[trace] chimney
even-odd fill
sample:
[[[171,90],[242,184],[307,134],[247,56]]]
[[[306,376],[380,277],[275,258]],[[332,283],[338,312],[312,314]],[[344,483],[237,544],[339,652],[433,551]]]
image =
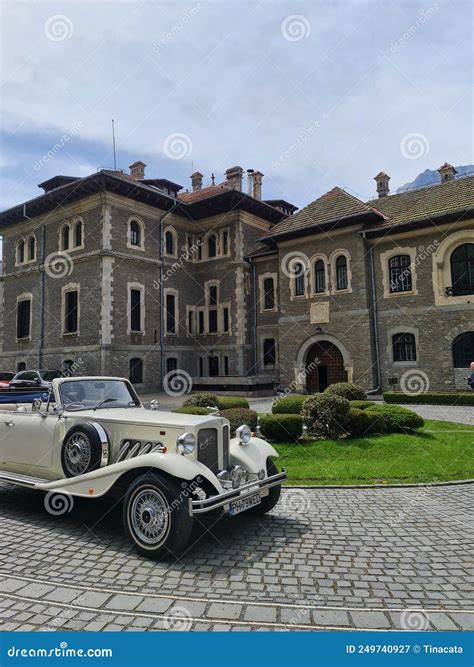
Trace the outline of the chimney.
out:
[[[196,171],[191,175],[192,189],[194,191],[198,191],[202,189],[202,184],[203,174],[198,171]]]
[[[441,167],[437,170],[440,175],[441,179],[441,183],[443,183],[454,180],[457,172],[455,168],[450,164],[445,162]]]
[[[254,170],[252,169],[247,169],[247,193],[251,196],[252,196],[253,184],[253,175],[252,177]]]
[[[141,161],[137,161],[135,162],[129,166],[130,171],[130,175],[134,178],[139,179],[144,179],[145,175],[145,170],[146,164]]]
[[[254,171],[252,175],[253,181],[253,191],[252,193],[254,198],[261,200],[262,198],[262,185],[263,173],[258,171]]]
[[[387,174],[383,172],[379,172],[374,178],[375,182],[376,180],[378,197],[380,198],[388,196],[390,192],[389,189],[389,182],[390,178]]]
[[[243,169],[239,166],[228,168],[225,173],[226,178],[226,182],[229,187],[242,192],[242,187]]]

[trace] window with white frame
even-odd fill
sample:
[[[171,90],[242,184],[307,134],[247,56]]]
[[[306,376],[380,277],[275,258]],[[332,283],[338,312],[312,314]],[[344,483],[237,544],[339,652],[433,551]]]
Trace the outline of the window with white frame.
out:
[[[127,241],[127,247],[138,250],[144,250],[144,226],[143,221],[137,217],[133,217],[128,220]]]
[[[32,294],[23,294],[17,297],[17,307],[16,330],[16,338],[19,340],[31,338],[32,310]]]
[[[165,256],[176,258],[177,256],[177,248],[178,244],[177,237],[177,233],[175,229],[171,227],[167,227],[164,232],[164,252]]]
[[[145,309],[144,304],[144,286],[136,283],[128,283],[128,325],[129,333],[134,334],[136,333],[143,334],[144,332]]]
[[[62,309],[63,335],[73,334],[77,334],[79,330],[79,285],[68,285],[62,289]]]
[[[176,335],[178,327],[178,296],[176,290],[168,289],[164,292],[165,310],[164,314],[165,320],[165,331],[166,335]]]

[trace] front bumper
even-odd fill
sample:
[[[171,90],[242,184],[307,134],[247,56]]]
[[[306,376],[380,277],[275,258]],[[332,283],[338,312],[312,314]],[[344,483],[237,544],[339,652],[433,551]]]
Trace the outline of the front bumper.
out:
[[[263,491],[279,484],[287,478],[287,474],[284,468],[281,473],[268,477],[262,480],[258,480],[246,483],[237,489],[219,494],[203,500],[189,500],[189,511],[190,515],[198,515],[218,509],[223,508],[224,512],[228,511],[230,502],[236,500],[241,500],[253,494],[257,491]]]

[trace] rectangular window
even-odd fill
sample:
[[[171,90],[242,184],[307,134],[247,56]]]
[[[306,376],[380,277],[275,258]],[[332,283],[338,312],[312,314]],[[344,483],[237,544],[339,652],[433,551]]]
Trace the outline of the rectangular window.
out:
[[[202,244],[203,242],[202,237],[198,238],[197,241],[198,246],[197,253],[197,260],[202,260]]]
[[[199,376],[202,377],[203,377],[204,373],[204,368],[203,357],[199,357]]]
[[[273,278],[266,278],[264,281],[264,310],[273,310],[275,306],[274,282]]]
[[[132,332],[142,332],[141,317],[141,291],[136,289],[130,289],[130,328]]]
[[[217,333],[218,329],[218,324],[217,309],[211,309],[213,310],[209,310],[208,317],[208,325],[209,323],[208,332],[211,334]]]
[[[74,290],[73,291],[69,291],[64,294],[64,333],[77,333],[78,327],[78,291]]]
[[[204,332],[204,311],[200,310],[199,312],[198,310],[198,332],[199,334],[203,334]]]
[[[229,375],[229,358],[228,356],[224,356],[223,361],[224,359],[224,375]]]
[[[28,338],[30,335],[31,304],[31,299],[27,299],[18,302],[17,307],[17,339]]]
[[[229,308],[224,306],[223,311],[223,333],[228,333],[229,331]]]
[[[193,310],[189,310],[188,313],[188,334],[194,334],[194,325],[195,319],[194,321],[195,314]]]
[[[166,334],[176,334],[176,315],[175,308],[176,300],[174,294],[166,294]]]
[[[410,333],[401,333],[393,336],[392,341],[394,362],[403,362],[416,361],[416,343],[415,336]]]
[[[216,356],[210,356],[208,360],[209,366],[209,375],[210,377],[214,377],[219,375],[219,358]]]
[[[276,348],[274,339],[265,339],[263,345],[263,362],[264,366],[274,366],[276,362]]]
[[[209,304],[212,305],[217,305],[218,301],[218,295],[217,286],[212,284],[209,288],[208,292],[209,296]]]
[[[228,233],[227,231],[223,231],[222,236],[222,253],[223,255],[227,255],[228,253]]]

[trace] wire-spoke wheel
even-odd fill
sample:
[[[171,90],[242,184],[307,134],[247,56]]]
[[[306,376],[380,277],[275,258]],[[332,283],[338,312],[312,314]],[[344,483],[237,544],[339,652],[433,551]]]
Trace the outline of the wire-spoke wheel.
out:
[[[143,474],[132,483],[124,499],[123,518],[125,532],[138,552],[150,558],[156,559],[167,556],[176,557],[183,551],[187,544],[192,531],[193,519],[189,514],[187,499],[187,495],[183,494],[183,488],[178,485],[178,481],[157,472]]]
[[[61,457],[62,466],[66,477],[70,478],[85,474],[97,469],[101,466],[103,450],[103,444],[97,430],[92,424],[85,422],[74,425],[67,433],[62,444]]]

